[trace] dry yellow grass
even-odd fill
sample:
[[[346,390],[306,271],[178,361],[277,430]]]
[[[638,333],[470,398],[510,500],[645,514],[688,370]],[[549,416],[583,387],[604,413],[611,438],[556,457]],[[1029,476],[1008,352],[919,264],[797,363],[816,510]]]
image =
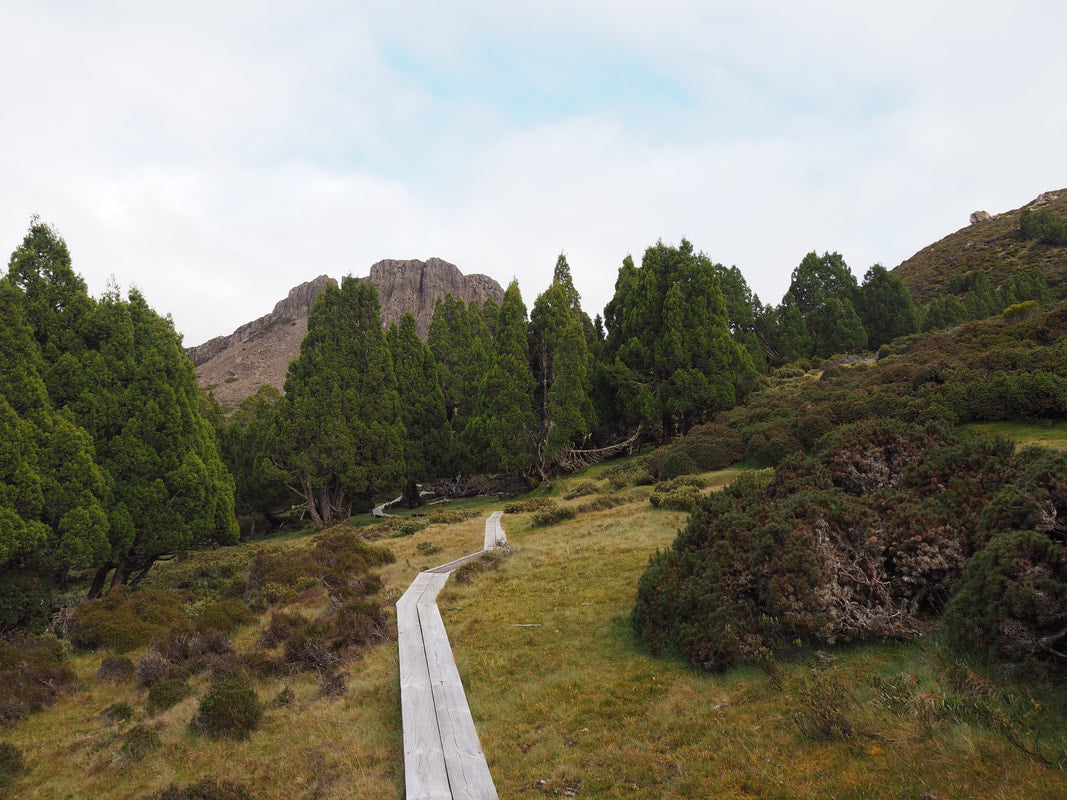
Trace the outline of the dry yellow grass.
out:
[[[922,703],[942,704],[946,690],[924,645],[857,647],[832,653],[829,668],[811,660],[783,666],[773,680],[767,672],[748,667],[722,675],[699,674],[674,659],[649,657],[632,633],[629,620],[639,578],[653,551],[670,546],[686,515],[650,507],[648,487],[626,488],[627,504],[542,528],[532,527],[530,514],[505,514],[503,522],[513,553],[497,571],[482,573],[468,586],[449,582],[439,600],[488,762],[501,798],[561,796],[620,798],[915,798],[1061,798],[1067,796],[1067,774],[1026,755],[999,733],[966,720],[923,727]],[[0,734],[21,749],[31,771],[14,782],[11,796],[31,798],[141,798],[172,783],[190,783],[208,775],[241,783],[261,799],[338,800],[403,797],[403,770],[396,646],[388,641],[348,667],[348,692],[338,701],[321,698],[312,675],[262,681],[257,691],[267,707],[262,726],[246,742],[211,742],[187,730],[206,679],[194,681],[195,695],[152,720],[144,720],[144,692],[95,682],[100,654],[74,658],[84,691]],[[476,518],[450,525],[436,525],[404,538],[379,540],[396,553],[397,561],[381,570],[388,597],[398,598],[417,572],[481,548],[485,516],[502,503],[486,501]],[[808,709],[802,694],[813,669],[834,688],[857,696],[849,718],[867,734],[818,741],[802,735],[793,715]],[[159,726],[163,745],[137,765],[122,762],[120,733],[137,721]],[[890,714],[867,685],[873,674],[892,680],[908,675],[917,687],[907,712]],[[610,491],[602,467],[553,487],[552,497],[569,506],[586,504],[592,496],[560,500],[572,482],[594,480],[601,494]],[[135,706],[135,718],[122,727],[100,721],[99,711],[120,700]],[[239,648],[250,646],[257,634],[251,625],[234,636]],[[716,488],[733,479],[735,472],[709,476]],[[427,556],[416,548],[429,540],[443,549]],[[287,686],[294,700],[283,706],[274,701]],[[278,546],[305,546],[298,539]]]

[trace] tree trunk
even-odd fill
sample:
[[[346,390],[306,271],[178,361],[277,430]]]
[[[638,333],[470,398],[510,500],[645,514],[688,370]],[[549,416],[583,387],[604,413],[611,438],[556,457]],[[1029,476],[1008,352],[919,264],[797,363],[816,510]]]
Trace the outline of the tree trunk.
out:
[[[113,589],[117,587],[126,585],[129,575],[129,571],[132,566],[132,560],[129,555],[125,555],[120,558],[115,567],[111,582],[111,588]]]
[[[414,480],[407,482],[404,492],[404,496],[408,507],[412,509],[417,508],[423,504],[421,499],[418,486]]]
[[[109,563],[101,566],[96,570],[88,595],[88,599],[96,599],[102,595],[107,576],[114,565]]]

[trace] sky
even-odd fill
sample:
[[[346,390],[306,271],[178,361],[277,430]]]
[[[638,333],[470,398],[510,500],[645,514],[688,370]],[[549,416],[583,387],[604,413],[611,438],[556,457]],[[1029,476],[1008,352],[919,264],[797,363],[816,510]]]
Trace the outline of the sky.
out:
[[[516,279],[528,308],[549,285],[558,254],[565,253],[585,310],[595,316],[611,298],[623,257],[685,238],[716,262],[737,266],[763,303],[778,304],[805,253],[840,252],[859,280],[875,262],[892,268],[925,246],[967,225],[971,211],[1001,212],[1021,207],[1042,192],[1067,187],[1067,4],[1059,0],[899,0],[887,3],[720,0],[414,1],[275,0],[162,3],[0,0],[0,247],[8,254],[20,244],[34,214],[61,233],[92,295],[136,286],[193,346],[269,312],[291,287],[322,274],[365,276],[378,260],[445,258],[466,273],[486,273],[505,285]]]

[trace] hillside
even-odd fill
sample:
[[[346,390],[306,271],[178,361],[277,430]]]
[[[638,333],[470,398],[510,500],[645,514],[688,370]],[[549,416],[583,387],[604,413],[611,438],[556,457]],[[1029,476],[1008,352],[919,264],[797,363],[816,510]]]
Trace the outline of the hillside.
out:
[[[269,385],[282,389],[289,364],[299,353],[300,344],[307,332],[308,313],[319,291],[335,279],[322,274],[311,281],[298,285],[266,315],[241,326],[231,333],[185,350],[194,364],[200,386],[211,391],[223,408],[233,408],[243,399],[254,394],[261,385]],[[409,311],[415,314],[418,333],[425,340],[437,298],[449,293],[467,303],[472,301],[481,305],[489,298],[501,302],[503,290],[493,278],[479,274],[464,275],[455,265],[438,258],[425,260],[384,260],[374,264],[365,280],[375,285],[379,293],[383,325],[387,326]]]
[[[910,291],[916,303],[926,305],[938,295],[947,292],[952,278],[972,270],[984,272],[995,289],[1019,269],[1040,266],[1054,294],[1062,295],[1062,288],[1067,282],[1067,246],[1048,245],[1023,239],[1020,229],[1020,216],[1023,209],[1038,210],[1047,209],[1060,220],[1067,220],[1067,189],[1043,193],[1021,208],[993,215],[976,211],[971,224],[924,248],[892,270]]]

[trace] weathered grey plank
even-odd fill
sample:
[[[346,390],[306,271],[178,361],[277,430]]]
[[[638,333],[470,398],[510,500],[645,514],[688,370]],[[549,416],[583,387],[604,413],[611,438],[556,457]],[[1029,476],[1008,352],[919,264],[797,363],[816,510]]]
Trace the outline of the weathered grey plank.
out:
[[[452,571],[471,560],[480,556],[480,552],[420,573],[397,603],[398,640],[405,765],[406,796],[408,800],[436,800],[440,798],[469,798],[473,800],[498,800],[484,756],[436,599]],[[498,510],[487,519],[483,552],[506,542]]]
[[[424,641],[418,617],[418,602],[428,587],[436,587],[437,582],[424,573],[419,575],[397,603],[398,641],[405,770],[406,800],[451,800],[452,796],[448,779],[426,658]]]
[[[501,522],[502,511],[495,511],[486,520],[483,551],[491,550],[501,544],[506,543],[506,537]]]

